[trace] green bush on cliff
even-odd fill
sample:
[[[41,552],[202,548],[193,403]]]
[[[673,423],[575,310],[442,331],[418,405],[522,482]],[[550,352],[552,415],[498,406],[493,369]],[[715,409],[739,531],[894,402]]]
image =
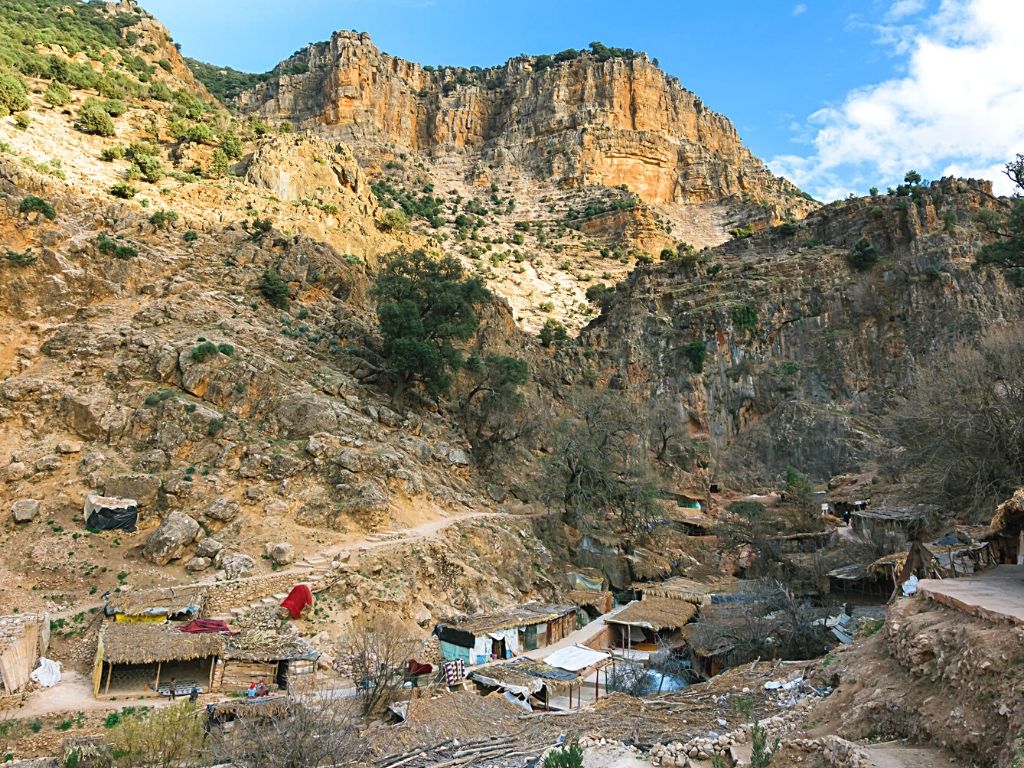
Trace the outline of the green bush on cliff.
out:
[[[847,261],[852,268],[858,271],[864,271],[868,270],[876,264],[878,260],[878,255],[875,248],[867,238],[861,238],[853,247],[848,256]]]

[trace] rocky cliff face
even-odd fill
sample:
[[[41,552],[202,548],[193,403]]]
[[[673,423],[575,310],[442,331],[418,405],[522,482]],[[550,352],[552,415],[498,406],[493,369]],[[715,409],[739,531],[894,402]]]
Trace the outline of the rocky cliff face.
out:
[[[358,143],[437,153],[456,151],[475,155],[490,167],[516,166],[568,186],[625,184],[648,202],[685,204],[734,199],[767,206],[776,218],[799,217],[816,207],[789,182],[775,176],[744,147],[730,121],[706,108],[701,101],[654,65],[645,55],[603,60],[587,53],[543,68],[528,56],[509,60],[504,66],[484,70],[430,69],[381,53],[365,34],[338,31],[329,42],[308,46],[278,68],[279,75],[240,97],[241,108],[270,118],[291,120],[301,127],[323,129]]]
[[[905,388],[915,363],[975,339],[991,327],[1024,319],[1022,295],[996,270],[975,268],[974,255],[985,237],[974,222],[980,209],[1001,207],[987,183],[945,179],[911,198],[866,198],[833,204],[810,216],[798,228],[782,228],[707,251],[696,265],[677,264],[640,269],[618,289],[613,306],[580,334],[582,343],[601,352],[610,384],[656,407],[676,407],[689,436],[707,443],[722,475],[740,482],[766,482],[790,465],[824,478],[854,468],[878,447],[879,414]],[[859,239],[866,238],[878,254],[878,263],[864,273],[852,269],[846,259]],[[695,345],[707,355],[701,366],[693,361]]]

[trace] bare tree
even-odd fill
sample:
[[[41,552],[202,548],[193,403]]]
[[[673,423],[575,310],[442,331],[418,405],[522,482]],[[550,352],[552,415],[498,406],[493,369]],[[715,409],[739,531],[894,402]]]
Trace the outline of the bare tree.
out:
[[[339,658],[347,659],[354,678],[363,714],[378,713],[392,701],[396,693],[404,685],[406,664],[422,648],[422,643],[395,617],[387,615],[372,617],[363,617],[353,622],[344,634],[338,649]]]
[[[780,582],[773,580],[762,580],[744,600],[702,611],[702,617],[694,626],[691,641],[703,647],[728,649],[729,661],[734,664],[761,658],[804,659],[817,657],[830,645],[829,634],[823,625],[815,622],[818,616],[807,603],[796,598],[793,593]]]
[[[897,472],[904,470],[912,483],[909,494],[917,501],[935,505],[966,520],[988,520],[996,504],[1011,494],[1024,476],[1024,327],[1016,326],[991,332],[977,345],[959,347],[945,358],[921,368],[914,377],[910,391],[895,412],[893,435],[905,451],[895,462]]]
[[[358,702],[337,696],[336,691],[318,690],[277,702],[256,703],[240,702],[229,730],[216,730],[210,736],[210,755],[214,761],[244,768],[313,768],[317,766],[361,764],[366,751],[365,743],[359,736],[360,715]]]
[[[579,393],[572,404],[575,417],[564,418],[555,428],[555,447],[545,466],[545,481],[549,498],[560,502],[576,526],[604,525],[603,515],[616,515],[627,531],[645,532],[656,511],[654,501],[658,483],[646,458],[644,446],[635,436],[635,410],[625,398],[608,389]]]

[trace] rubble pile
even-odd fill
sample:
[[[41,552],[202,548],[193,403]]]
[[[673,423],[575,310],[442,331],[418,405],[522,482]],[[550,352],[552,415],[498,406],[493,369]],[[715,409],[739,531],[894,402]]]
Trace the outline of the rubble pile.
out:
[[[867,768],[871,763],[868,754],[856,744],[836,736],[829,736],[812,739],[797,739],[787,742],[787,746],[805,753],[816,753],[822,756],[832,768]]]

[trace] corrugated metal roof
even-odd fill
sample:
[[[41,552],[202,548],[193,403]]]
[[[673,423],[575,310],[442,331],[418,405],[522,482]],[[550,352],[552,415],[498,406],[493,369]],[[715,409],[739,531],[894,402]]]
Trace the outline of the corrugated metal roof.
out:
[[[580,671],[611,658],[610,654],[598,651],[582,646],[576,645],[559,650],[544,659],[545,663],[552,667],[574,672]]]

